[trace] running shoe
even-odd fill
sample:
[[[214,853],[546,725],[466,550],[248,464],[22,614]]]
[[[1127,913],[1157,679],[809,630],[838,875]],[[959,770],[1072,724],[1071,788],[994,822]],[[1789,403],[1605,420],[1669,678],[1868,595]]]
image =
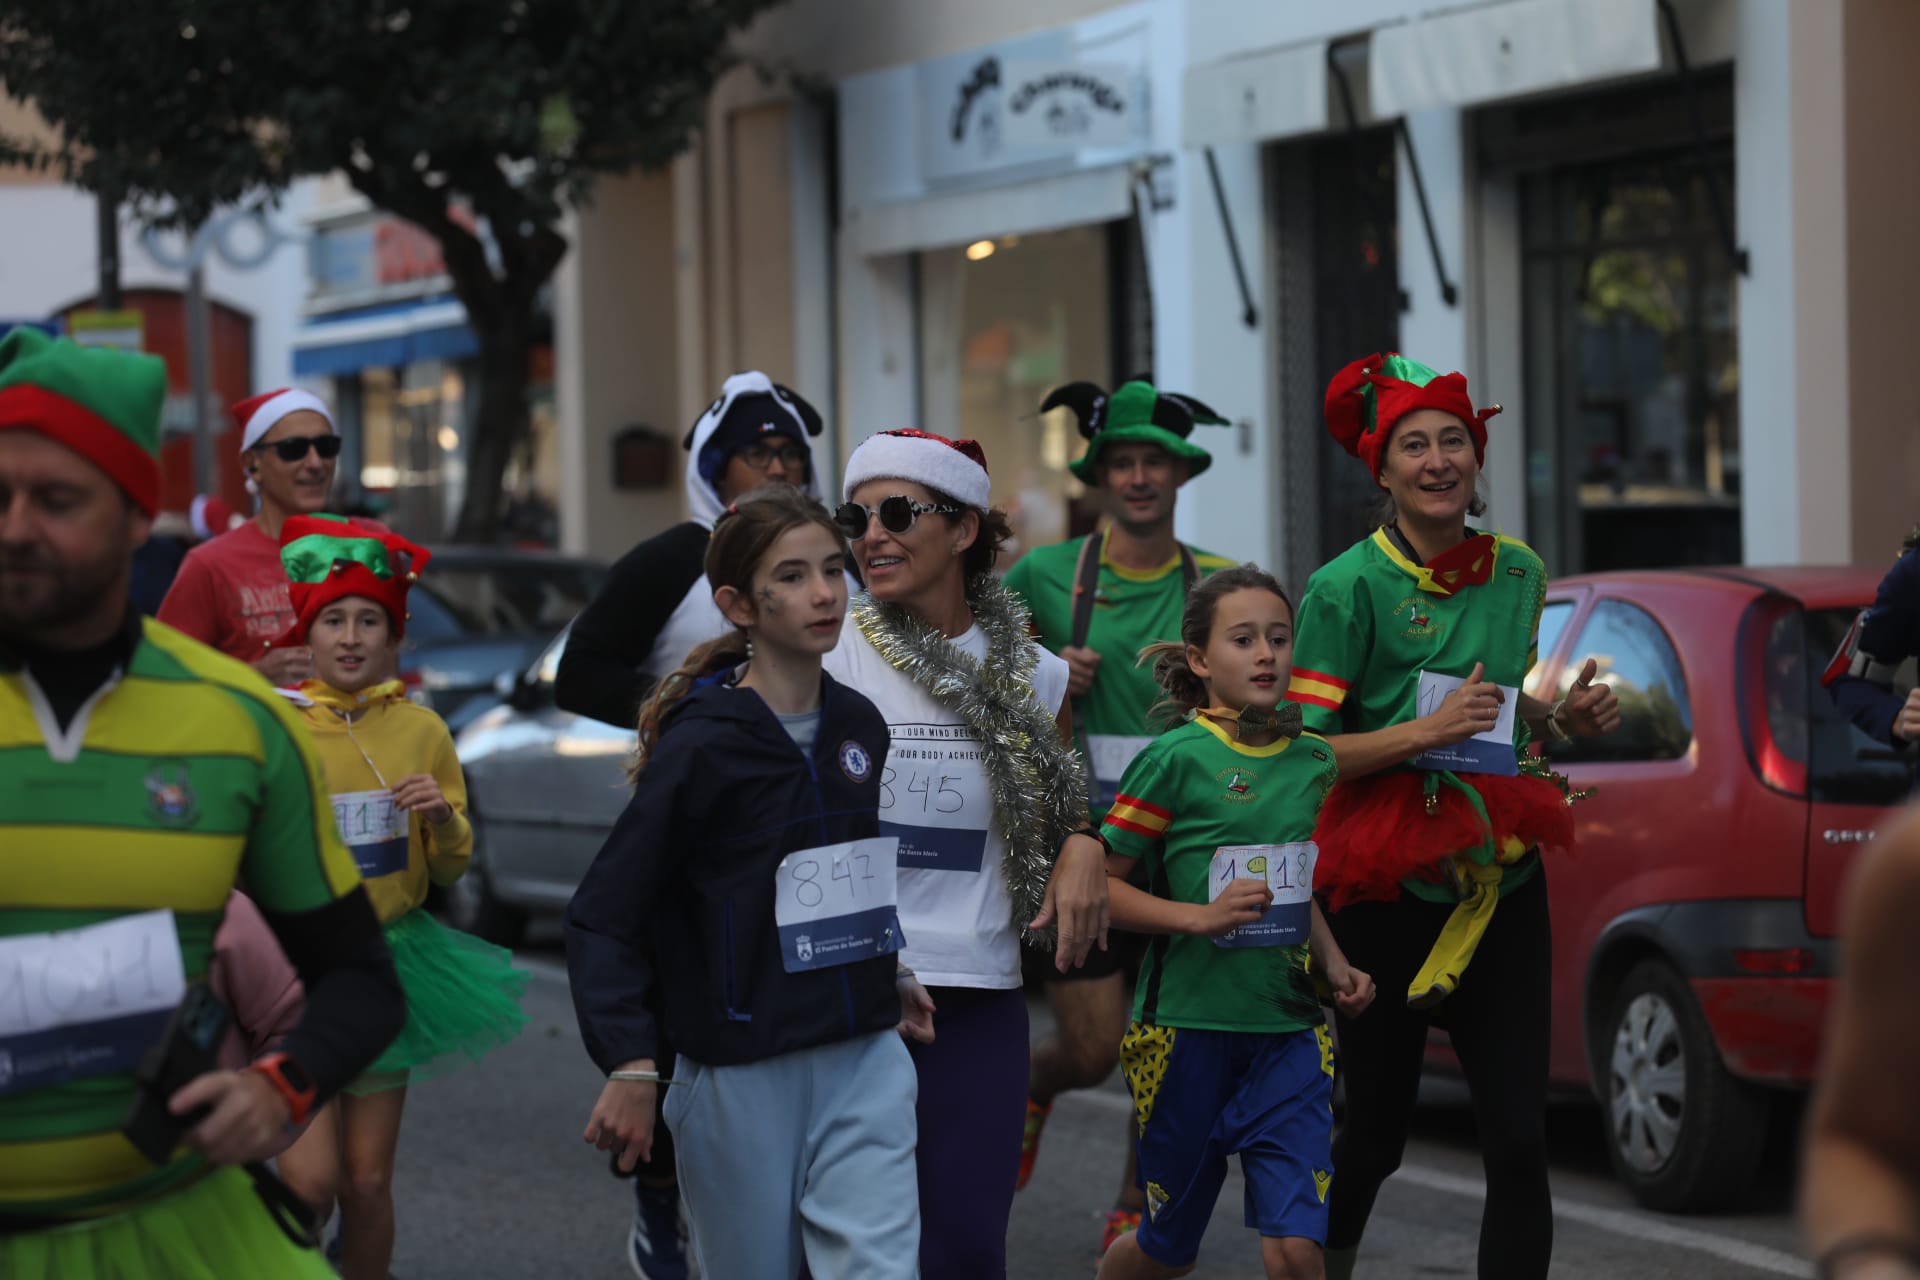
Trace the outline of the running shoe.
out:
[[[1026,1114],[1015,1190],[1023,1190],[1031,1178],[1041,1136],[1051,1109],[1051,1104],[1041,1105],[1029,1098],[1027,1102]]]
[[[688,1230],[682,1214],[678,1187],[653,1188],[636,1184],[636,1213],[627,1244],[627,1257],[634,1274],[644,1280],[693,1280],[697,1273],[692,1264]]]
[[[1100,1252],[1102,1257],[1120,1236],[1137,1230],[1141,1220],[1141,1212],[1121,1209],[1111,1209],[1105,1216],[1105,1227]]]

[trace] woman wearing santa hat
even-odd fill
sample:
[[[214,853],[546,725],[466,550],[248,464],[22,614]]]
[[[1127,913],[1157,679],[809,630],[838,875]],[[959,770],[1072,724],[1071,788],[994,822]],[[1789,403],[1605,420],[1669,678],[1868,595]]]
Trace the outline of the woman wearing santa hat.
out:
[[[898,836],[898,904],[906,945],[901,959],[931,993],[936,1039],[910,1045],[918,1071],[918,1168],[922,1222],[921,1265],[925,1280],[992,1280],[1005,1275],[1006,1239],[1026,1106],[1028,1035],[1018,944],[1050,948],[1063,972],[1106,941],[1105,849],[1087,821],[1084,778],[1073,750],[1065,663],[1029,639],[1026,612],[991,575],[999,549],[1011,534],[1003,513],[991,507],[986,457],[976,443],[906,429],[870,436],[849,458],[837,521],[850,540],[868,591],[851,604],[840,644],[825,659],[830,675],[870,698],[888,722],[892,744],[883,768],[879,817],[883,834]]]
[[[292,686],[311,674],[312,657],[305,647],[267,647],[295,620],[278,548],[283,524],[290,516],[318,514],[328,503],[341,443],[326,403],[309,391],[283,388],[237,402],[229,410],[241,440],[240,450],[249,491],[259,496],[258,514],[234,528],[209,525],[207,540],[188,553],[157,614],[158,620],[253,667],[277,686]],[[380,529],[374,522],[359,522],[365,528]]]
[[[1481,1277],[1543,1277],[1552,1251],[1552,1217],[1544,1143],[1550,934],[1539,850],[1572,843],[1566,786],[1526,752],[1530,740],[1608,733],[1620,723],[1617,703],[1590,663],[1566,696],[1550,705],[1519,693],[1535,654],[1547,576],[1540,558],[1522,542],[1469,527],[1467,519],[1485,508],[1475,492],[1494,406],[1476,411],[1464,380],[1392,353],[1358,359],[1334,377],[1325,398],[1325,418],[1336,441],[1362,462],[1392,504],[1388,521],[1311,577],[1300,610],[1289,698],[1302,705],[1306,726],[1330,740],[1340,775],[1318,821],[1316,886],[1324,892],[1334,933],[1352,964],[1374,975],[1382,995],[1363,1015],[1337,1018],[1347,1116],[1335,1140],[1325,1261],[1329,1277],[1349,1276],[1377,1190],[1399,1163],[1420,1075],[1430,1012],[1440,1008],[1473,1096],[1488,1184],[1478,1260]]]

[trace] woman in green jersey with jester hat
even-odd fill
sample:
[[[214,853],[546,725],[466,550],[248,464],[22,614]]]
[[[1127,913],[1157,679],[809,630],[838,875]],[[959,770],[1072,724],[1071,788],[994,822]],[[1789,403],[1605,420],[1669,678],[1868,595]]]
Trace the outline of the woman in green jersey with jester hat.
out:
[[[1551,1253],[1552,1219],[1544,1146],[1550,935],[1537,849],[1572,843],[1567,792],[1525,750],[1532,737],[1600,734],[1618,726],[1618,705],[1590,662],[1568,697],[1550,706],[1518,692],[1533,662],[1547,576],[1539,557],[1520,541],[1468,527],[1490,419],[1500,408],[1474,409],[1465,380],[1393,354],[1358,359],[1334,377],[1325,399],[1326,420],[1337,442],[1362,461],[1392,503],[1394,518],[1313,575],[1304,598],[1289,698],[1303,709],[1308,728],[1328,736],[1340,774],[1314,833],[1323,855],[1318,881],[1339,943],[1389,994],[1367,1018],[1337,1023],[1349,1108],[1333,1154],[1342,1174],[1331,1199],[1327,1257],[1329,1275],[1348,1275],[1378,1187],[1398,1164],[1417,1090],[1430,1013],[1440,1008],[1472,1092],[1489,1187],[1480,1243],[1480,1276],[1544,1277]]]

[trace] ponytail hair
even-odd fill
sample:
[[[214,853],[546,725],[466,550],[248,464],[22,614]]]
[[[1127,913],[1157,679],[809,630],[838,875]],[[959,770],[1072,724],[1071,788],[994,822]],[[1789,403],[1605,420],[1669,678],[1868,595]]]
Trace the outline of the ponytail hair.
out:
[[[750,598],[754,576],[762,560],[780,537],[792,529],[815,523],[830,533],[843,554],[848,554],[846,539],[823,505],[790,484],[776,483],[758,488],[727,509],[715,522],[704,560],[704,571],[709,588],[730,587]],[[638,750],[628,780],[636,779],[649,761],[674,707],[706,676],[741,665],[751,656],[747,630],[736,626],[726,634],[695,647],[677,669],[660,680],[638,713]]]
[[[1206,684],[1190,667],[1186,656],[1189,646],[1204,649],[1210,640],[1219,601],[1240,590],[1263,590],[1279,598],[1292,615],[1292,601],[1274,576],[1250,562],[1216,572],[1197,583],[1187,594],[1181,622],[1181,641],[1152,644],[1140,652],[1137,665],[1150,665],[1154,680],[1165,692],[1165,697],[1150,709],[1149,717],[1164,724],[1181,720],[1210,701]]]

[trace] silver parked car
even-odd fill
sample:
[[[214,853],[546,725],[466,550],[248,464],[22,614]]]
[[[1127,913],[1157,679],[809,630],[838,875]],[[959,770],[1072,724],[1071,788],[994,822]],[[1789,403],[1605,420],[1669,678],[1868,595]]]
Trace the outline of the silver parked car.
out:
[[[470,872],[446,892],[445,912],[455,926],[505,946],[518,944],[532,915],[561,913],[632,793],[625,774],[635,748],[635,734],[557,708],[552,692],[567,634],[563,631],[525,671],[502,674],[497,687],[501,702],[477,716],[456,738],[456,748],[466,777],[475,846]]]

